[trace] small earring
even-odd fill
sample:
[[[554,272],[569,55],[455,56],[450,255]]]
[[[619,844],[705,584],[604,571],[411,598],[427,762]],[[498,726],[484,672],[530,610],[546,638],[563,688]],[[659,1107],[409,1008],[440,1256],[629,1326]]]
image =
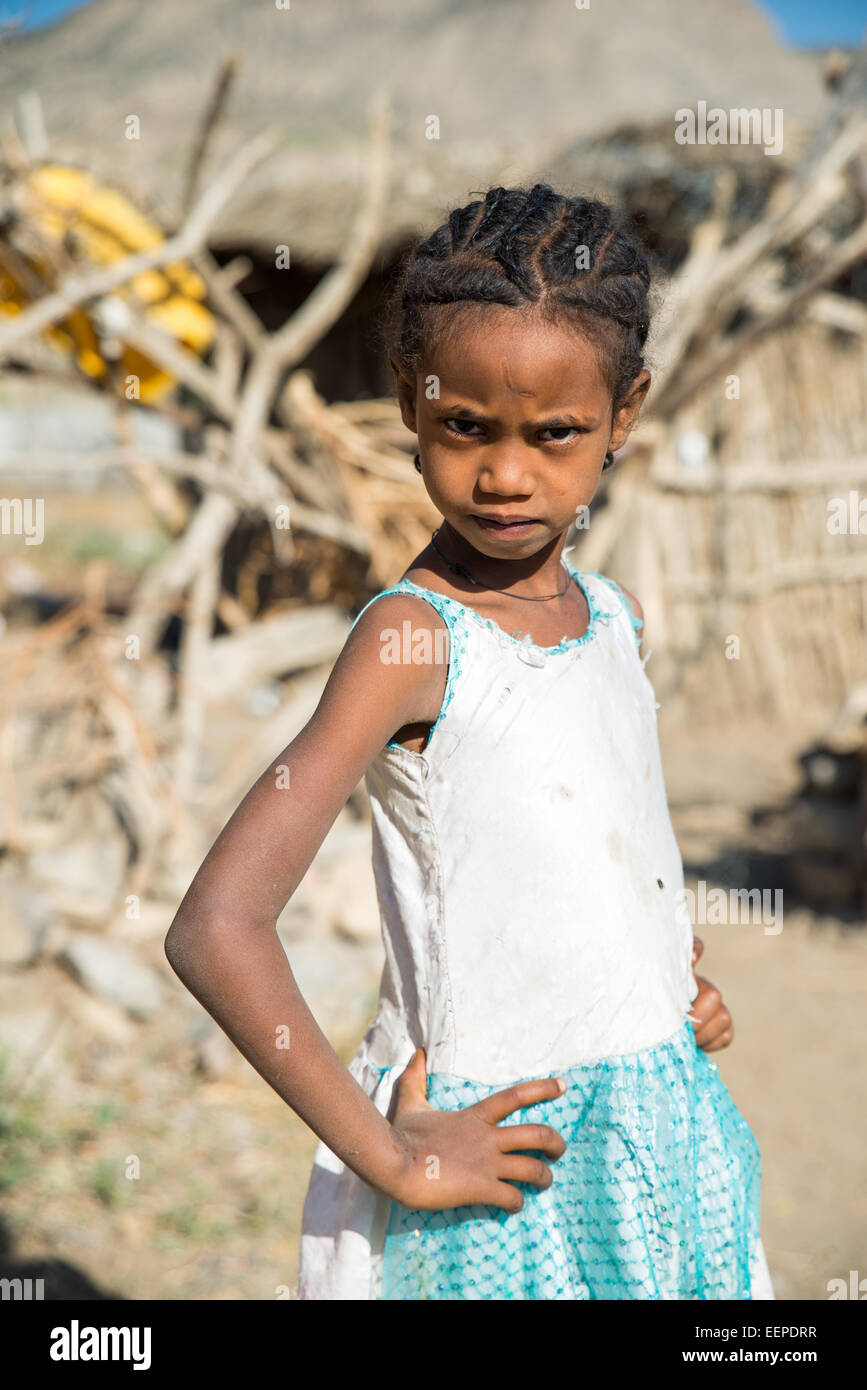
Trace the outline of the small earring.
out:
[[[422,472],[421,460],[420,459],[420,454],[416,453],[414,457],[414,465],[416,470],[420,473]]]
[[[606,454],[603,466],[603,470],[612,466],[614,462],[614,457],[613,452],[609,450]]]

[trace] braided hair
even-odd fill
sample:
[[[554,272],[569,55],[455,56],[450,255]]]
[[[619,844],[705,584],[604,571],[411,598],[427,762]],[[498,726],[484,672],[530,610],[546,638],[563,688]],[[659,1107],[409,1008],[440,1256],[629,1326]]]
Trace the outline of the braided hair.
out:
[[[532,189],[493,187],[478,201],[453,210],[445,223],[409,250],[389,299],[385,319],[385,341],[409,374],[420,373],[435,344],[448,339],[461,327],[475,327],[489,305],[538,306],[552,323],[580,329],[596,346],[615,414],[644,364],[644,349],[650,325],[650,269],[639,245],[615,223],[611,208],[601,201],[561,195],[539,182]]]

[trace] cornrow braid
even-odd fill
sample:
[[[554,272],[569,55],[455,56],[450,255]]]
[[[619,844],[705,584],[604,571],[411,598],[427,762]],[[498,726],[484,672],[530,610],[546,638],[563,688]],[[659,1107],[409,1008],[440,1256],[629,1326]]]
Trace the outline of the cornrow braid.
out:
[[[478,201],[452,211],[447,221],[409,250],[389,300],[385,320],[385,343],[411,374],[421,372],[435,345],[456,330],[458,309],[462,326],[474,326],[488,305],[522,306],[539,305],[552,322],[581,329],[596,345],[616,412],[644,364],[644,350],[650,325],[650,267],[639,245],[616,222],[608,204],[583,197],[567,197],[539,182],[530,189],[493,187]]]
[[[478,219],[476,227],[465,243],[465,247],[473,244],[485,230],[506,194],[506,188],[499,186],[487,191],[481,215]],[[475,204],[468,208],[462,209],[462,213],[472,215]]]

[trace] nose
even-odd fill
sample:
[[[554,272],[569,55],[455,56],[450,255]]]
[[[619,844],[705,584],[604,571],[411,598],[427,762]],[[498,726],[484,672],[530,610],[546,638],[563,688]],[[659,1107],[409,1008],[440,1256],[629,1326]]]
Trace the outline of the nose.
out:
[[[534,478],[530,460],[522,444],[506,443],[486,449],[478,477],[479,487],[485,492],[505,496],[531,495],[534,487]]]

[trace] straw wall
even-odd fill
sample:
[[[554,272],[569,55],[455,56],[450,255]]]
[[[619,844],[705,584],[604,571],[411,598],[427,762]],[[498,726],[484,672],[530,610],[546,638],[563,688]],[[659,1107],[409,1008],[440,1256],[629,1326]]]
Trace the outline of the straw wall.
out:
[[[623,526],[602,567],[638,595],[646,611],[646,649],[654,650],[647,670],[670,717],[699,722],[779,717],[806,729],[820,729],[850,687],[867,679],[867,346],[863,336],[835,334],[818,323],[807,323],[769,337],[738,365],[738,383],[705,392],[669,426],[661,427],[645,468],[635,468],[632,498],[619,495],[613,510],[623,512]],[[850,504],[863,504],[862,533],[835,534],[829,524],[829,501],[837,497]],[[700,441],[685,439],[688,431],[699,431],[708,439],[707,457],[702,463]]]

